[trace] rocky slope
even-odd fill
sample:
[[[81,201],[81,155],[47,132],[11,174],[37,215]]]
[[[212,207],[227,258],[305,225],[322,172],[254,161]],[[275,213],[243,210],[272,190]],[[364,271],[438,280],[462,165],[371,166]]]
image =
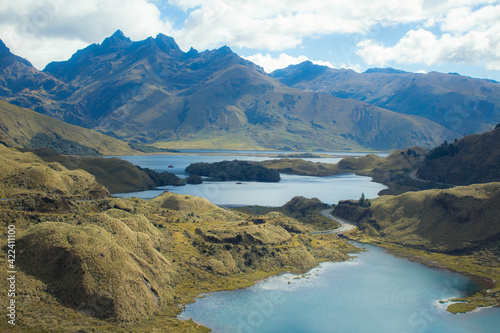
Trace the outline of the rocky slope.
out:
[[[271,76],[292,87],[313,91],[326,93],[336,97],[356,99],[386,109],[400,113],[417,115],[433,121],[455,132],[457,137],[466,134],[480,133],[492,129],[494,125],[500,122],[500,83],[491,80],[475,79],[454,74],[447,74],[432,72],[425,74],[412,73],[391,69],[372,69],[362,73],[357,73],[351,70],[341,69],[333,69],[323,66],[314,65],[310,61],[272,72]]]
[[[162,34],[135,43],[118,31],[100,44],[94,44],[76,53],[67,61],[50,63],[39,76],[29,74],[35,70],[24,64],[3,73],[4,81],[17,82],[13,72],[24,74],[26,90],[18,91],[5,84],[5,99],[19,105],[27,106],[65,121],[97,130],[132,142],[155,143],[162,147],[246,148],[301,149],[388,149],[416,145],[431,147],[454,136],[452,132],[437,124],[417,116],[400,114],[355,100],[338,98],[325,94],[303,91],[287,87],[265,73],[261,68],[239,57],[226,47],[211,51],[199,52],[192,50],[182,53],[173,39]],[[43,81],[42,76],[55,82],[52,89],[46,90],[38,83]],[[41,97],[37,100],[30,98],[34,93]]]

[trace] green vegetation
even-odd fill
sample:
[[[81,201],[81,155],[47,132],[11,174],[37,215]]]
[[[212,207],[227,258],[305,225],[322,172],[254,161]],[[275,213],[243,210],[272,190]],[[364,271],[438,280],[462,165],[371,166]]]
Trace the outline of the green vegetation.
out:
[[[459,150],[458,146],[452,143],[447,143],[445,140],[441,145],[433,149],[427,154],[426,159],[427,160],[431,160],[439,158],[445,156],[450,156],[452,157],[456,155],[459,151]]]
[[[362,207],[370,207],[371,205],[371,201],[370,203],[369,199],[366,199],[364,194],[363,192],[359,200],[358,201],[359,206]]]
[[[235,160],[233,161],[226,161],[211,163],[193,163],[184,170],[190,174],[194,174],[220,180],[227,181],[231,180],[246,181],[271,182],[280,182],[280,177],[278,172],[259,165],[252,164],[248,162]]]
[[[484,133],[480,135],[469,135],[453,143],[444,143],[430,152],[423,163],[419,168],[417,174],[419,178],[431,181],[457,185],[468,185],[478,183],[485,183],[489,182],[500,181],[500,144],[500,128],[497,128],[492,131]]]
[[[495,281],[500,281],[500,264],[498,260],[500,253],[500,225],[498,219],[500,208],[497,203],[500,199],[500,183],[486,183],[441,190],[430,190],[415,192],[410,192],[396,196],[384,196],[371,200],[372,206],[363,208],[357,201],[342,201],[334,207],[333,214],[353,221],[360,230],[350,233],[350,237],[357,240],[381,245],[401,254],[429,262],[437,263],[441,266],[482,277],[493,282],[488,291],[484,290],[465,299],[469,304],[451,305],[449,310],[455,312],[480,306],[500,303],[500,285]]]
[[[186,180],[188,184],[197,185],[202,183],[203,181],[201,176],[195,174],[190,174]]]
[[[160,173],[156,171],[149,168],[143,168],[137,165],[136,166],[137,168],[142,171],[146,173],[152,180],[156,187],[157,186],[165,186],[170,185],[177,186],[181,186],[185,185],[179,177],[174,174],[167,171],[162,172]]]
[[[95,149],[90,147],[84,146],[74,141],[70,140],[64,139],[57,134],[50,135],[45,133],[39,133],[30,138],[30,148],[36,149],[39,148],[50,148],[56,150],[59,154],[70,155],[102,155],[99,151]]]

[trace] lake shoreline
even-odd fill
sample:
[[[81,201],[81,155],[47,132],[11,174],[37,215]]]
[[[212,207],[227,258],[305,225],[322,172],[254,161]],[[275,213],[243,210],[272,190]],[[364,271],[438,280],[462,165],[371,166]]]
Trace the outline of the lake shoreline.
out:
[[[447,308],[447,311],[454,314],[463,313],[468,313],[480,310],[484,308],[496,307],[500,307],[500,303],[493,304],[481,305],[484,300],[488,298],[491,293],[500,290],[500,284],[495,278],[486,276],[473,272],[453,267],[436,258],[426,258],[425,255],[433,256],[448,256],[450,255],[429,252],[422,250],[413,249],[400,246],[393,244],[389,244],[367,237],[361,239],[348,233],[346,237],[352,240],[363,244],[367,244],[379,247],[387,251],[388,253],[407,260],[420,263],[428,267],[441,270],[448,271],[461,274],[475,281],[481,289],[475,293],[471,293],[462,298],[454,298],[442,301],[451,305],[458,302],[467,303],[468,307],[464,310],[455,307]]]

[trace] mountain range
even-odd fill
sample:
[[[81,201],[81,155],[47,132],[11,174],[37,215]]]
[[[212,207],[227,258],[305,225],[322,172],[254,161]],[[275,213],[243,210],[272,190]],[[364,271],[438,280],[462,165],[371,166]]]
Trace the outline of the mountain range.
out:
[[[426,74],[406,72],[390,68],[372,68],[361,74],[349,69],[334,69],[324,66],[316,65],[307,61],[297,65],[293,65],[283,69],[274,71],[271,76],[290,86],[304,90],[326,93],[336,97],[356,99],[386,109],[405,114],[418,115],[437,123],[456,133],[457,137],[466,134],[480,133],[491,130],[500,120],[500,84],[492,80],[476,79],[455,74],[447,74],[432,72]]]
[[[0,43],[0,98],[19,106],[28,108],[72,124],[92,129],[131,143],[146,143],[165,148],[231,148],[246,149],[257,148],[299,150],[387,150],[418,145],[430,148],[460,135],[462,127],[454,125],[453,112],[444,117],[433,110],[443,103],[442,94],[423,94],[414,89],[403,90],[406,80],[419,78],[421,74],[376,72],[359,74],[345,70],[338,71],[355,78],[354,83],[342,82],[352,86],[352,90],[330,87],[322,78],[335,71],[306,63],[269,75],[258,66],[238,56],[227,47],[201,52],[192,49],[185,53],[178,47],[173,38],[160,34],[156,37],[133,42],[119,30],[99,44],[93,44],[77,52],[67,61],[49,63],[43,71],[39,71],[26,60],[12,54],[4,44]],[[465,80],[478,88],[484,98],[474,100],[464,123],[471,124],[469,130],[475,133],[491,129],[498,118],[497,93],[500,85],[494,82],[465,78],[457,75],[439,74],[423,76],[435,87],[441,83],[458,101],[466,98],[459,85],[446,87],[448,81]],[[389,82],[382,88],[383,80]],[[420,100],[420,109],[415,108]]]

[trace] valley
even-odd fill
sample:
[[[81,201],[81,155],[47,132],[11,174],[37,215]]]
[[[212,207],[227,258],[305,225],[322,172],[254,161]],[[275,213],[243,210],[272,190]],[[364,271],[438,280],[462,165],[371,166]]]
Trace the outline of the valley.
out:
[[[134,42],[119,29],[101,42],[83,47],[66,60],[51,62],[42,71],[14,53],[0,40],[0,224],[2,228],[0,263],[11,270],[0,270],[4,283],[15,272],[15,296],[0,295],[3,305],[15,298],[17,330],[33,332],[165,332],[209,332],[211,328],[231,332],[238,327],[254,328],[248,320],[263,297],[280,295],[290,303],[270,304],[278,320],[263,312],[262,332],[289,331],[302,326],[322,332],[333,327],[368,329],[358,318],[361,310],[383,327],[390,322],[401,331],[415,331],[411,318],[425,309],[432,332],[498,328],[500,296],[500,206],[500,82],[434,72],[423,74],[378,67],[359,73],[305,62],[269,73],[224,46],[212,50],[183,52],[172,37],[161,34]],[[8,231],[15,229],[16,263],[8,255],[14,241]],[[0,321],[1,330],[12,331],[9,322]]]

